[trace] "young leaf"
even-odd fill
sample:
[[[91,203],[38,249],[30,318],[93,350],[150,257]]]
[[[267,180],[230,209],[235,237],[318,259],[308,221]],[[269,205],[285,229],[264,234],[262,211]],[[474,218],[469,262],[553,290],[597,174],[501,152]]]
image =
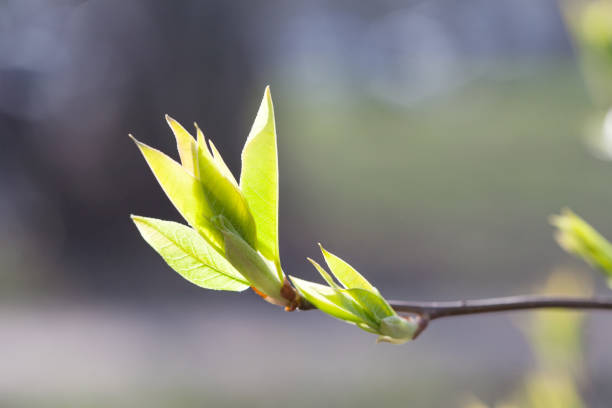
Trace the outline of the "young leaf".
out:
[[[279,280],[273,265],[268,264],[258,253],[239,236],[228,229],[221,229],[225,239],[225,253],[227,258],[232,264],[250,283],[254,287],[260,292],[266,295],[272,303],[283,305],[287,305],[288,301],[281,296],[282,281]]]
[[[175,136],[178,150],[182,166],[197,179],[199,178],[199,172],[197,162],[197,145],[195,140],[188,131],[183,128],[179,123],[168,115],[165,116],[167,122]]]
[[[357,323],[357,326],[363,330],[373,334],[379,334],[379,330],[368,325],[364,323]]]
[[[232,225],[246,242],[250,245],[255,248],[257,236],[255,221],[246,201],[238,187],[222,174],[205,144],[198,143],[198,165],[200,173],[200,180],[204,188],[205,194],[214,216],[222,215],[227,218]]]
[[[156,219],[137,216],[132,216],[132,219],[145,240],[153,249],[159,253],[169,266],[189,281],[201,287],[209,289],[235,291],[243,291],[249,286],[244,277],[226,260],[213,249],[195,230],[178,223]]]
[[[291,281],[303,296],[307,300],[321,311],[339,319],[358,324],[364,324],[369,327],[376,328],[378,325],[362,307],[349,296],[337,289],[330,287],[307,281],[291,276]]]
[[[197,146],[201,146],[204,148],[204,152],[207,158],[211,159],[221,174],[225,176],[229,180],[238,188],[238,183],[229,169],[211,140],[206,141],[205,137],[202,131],[197,124],[198,123],[194,123],[196,129],[197,141]],[[207,146],[207,142],[210,147],[210,152],[207,147]],[[210,153],[212,150],[212,156]]]
[[[158,150],[150,147],[143,143],[138,141],[130,135],[140,150],[162,188],[170,200],[187,222],[215,246],[220,251],[223,247],[223,238],[221,234],[210,222],[210,218],[214,215],[210,207],[202,185],[195,177],[190,174],[179,164]]]
[[[196,129],[197,141],[197,145],[200,146],[204,146],[204,148],[207,144],[206,143],[205,137],[202,131],[196,122],[194,122],[195,127]],[[205,148],[205,153],[207,153],[210,157],[210,152],[206,149]]]
[[[236,180],[228,167],[222,158],[222,157],[211,140],[209,138],[208,142],[209,146],[212,153],[212,158],[218,169],[227,179],[231,181],[234,186],[238,187]]]
[[[561,215],[551,217],[551,223],[556,226],[558,230],[555,235],[556,239],[561,247],[568,252],[579,257],[592,266],[599,269],[607,275],[609,279],[612,279],[612,246],[610,242],[585,221],[570,210],[564,210]],[[612,280],[608,281],[612,287]]]
[[[395,344],[402,344],[410,340],[414,339],[414,335],[418,329],[418,323],[413,319],[407,319],[397,315],[389,316],[383,319],[380,324],[379,329],[381,335],[376,342],[387,342]]]
[[[361,288],[376,293],[379,291],[373,286],[349,264],[340,258],[328,252],[319,243],[319,245],[329,268],[334,275],[345,288]]]
[[[355,301],[361,305],[363,309],[371,315],[375,321],[379,322],[383,319],[390,316],[396,315],[396,313],[382,296],[377,293],[373,293],[367,290],[359,288],[353,288],[349,289],[340,289],[341,292],[344,292],[351,296]]]
[[[335,283],[333,279],[326,270],[322,267],[315,261],[310,258],[306,258],[315,268],[321,275],[328,284],[329,285],[334,288],[339,289],[339,286]]]
[[[377,292],[374,293],[368,290],[360,288],[342,289],[334,282],[332,278],[323,267],[313,260],[309,258],[307,258],[331,287],[349,296],[362,307],[365,312],[375,321],[377,322],[386,317],[396,314],[384,298]]]
[[[283,274],[281,269],[278,245],[278,174],[276,134],[273,105],[269,88],[267,87],[257,115],[242,152],[242,169],[240,179],[240,187],[253,213],[257,227],[257,249],[266,257],[274,261],[277,267],[277,271],[281,280],[283,279]]]

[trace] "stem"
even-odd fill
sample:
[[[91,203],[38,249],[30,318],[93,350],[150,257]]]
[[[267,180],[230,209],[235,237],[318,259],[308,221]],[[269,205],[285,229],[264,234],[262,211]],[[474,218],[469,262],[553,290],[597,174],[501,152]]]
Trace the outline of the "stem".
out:
[[[612,297],[596,297],[588,298],[553,296],[519,295],[515,296],[470,300],[437,302],[411,301],[389,301],[390,306],[397,312],[401,314],[411,314],[410,318],[417,322],[418,328],[413,337],[414,340],[426,329],[430,321],[442,317],[456,316],[497,312],[540,309],[559,309],[582,310],[586,309],[597,310],[612,310]],[[297,307],[301,310],[310,310],[316,308],[302,297]]]
[[[389,301],[390,305],[399,313],[410,313],[419,315],[429,321],[435,319],[443,317],[507,311],[550,308],[575,309],[591,309],[612,310],[612,297],[597,297],[587,298],[544,296],[521,295],[515,296],[473,300],[438,302],[400,301]]]

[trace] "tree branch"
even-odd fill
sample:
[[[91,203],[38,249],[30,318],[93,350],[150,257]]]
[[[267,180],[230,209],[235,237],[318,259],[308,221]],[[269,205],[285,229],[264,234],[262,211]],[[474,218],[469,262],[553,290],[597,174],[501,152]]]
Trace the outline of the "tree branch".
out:
[[[417,323],[418,328],[413,337],[414,340],[426,329],[430,321],[438,318],[445,317],[497,312],[542,309],[597,310],[612,310],[612,297],[593,297],[589,298],[554,296],[520,295],[516,296],[470,300],[437,302],[417,301],[389,301],[390,306],[399,314],[410,315],[409,318]],[[303,310],[317,309],[311,304],[301,297],[298,309]]]
[[[399,313],[410,313],[419,315],[429,320],[450,316],[455,316],[496,312],[547,308],[568,309],[589,309],[612,310],[612,297],[596,297],[588,298],[566,297],[521,295],[515,296],[473,300],[438,302],[400,301],[389,301],[390,305]]]

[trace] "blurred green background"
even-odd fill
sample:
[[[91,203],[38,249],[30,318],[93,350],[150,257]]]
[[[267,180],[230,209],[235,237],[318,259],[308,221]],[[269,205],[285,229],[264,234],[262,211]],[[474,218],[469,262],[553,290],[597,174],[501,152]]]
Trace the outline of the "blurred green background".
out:
[[[280,246],[286,273],[318,280],[304,257],[318,255],[317,241],[352,263],[390,299],[445,300],[537,292],[554,272],[593,282],[594,292],[608,293],[604,280],[561,251],[554,242],[547,216],[568,205],[610,238],[612,234],[612,164],[593,152],[584,130],[610,107],[596,94],[605,78],[591,76],[586,44],[569,33],[559,3],[551,0],[389,1],[362,4],[346,1],[250,2],[133,0],[8,0],[0,1],[0,394],[1,407],[200,406],[371,406],[462,407],[469,401],[491,405],[511,399],[524,386],[554,383],[581,396],[566,406],[609,407],[612,366],[610,315],[592,312],[578,325],[571,316],[546,338],[550,347],[577,336],[581,341],[560,351],[570,356],[542,381],[546,366],[531,317],[523,313],[465,317],[436,321],[418,340],[401,347],[375,344],[372,337],[319,313],[283,313],[252,295],[208,292],[182,281],[140,238],[128,217],[129,213],[180,220],[126,134],[172,153],[174,140],[162,117],[167,112],[185,124],[197,121],[238,175],[240,153],[266,83],[271,85],[277,116],[280,169]],[[517,399],[517,406],[538,406],[533,399]],[[572,293],[578,283],[562,286],[561,293]]]

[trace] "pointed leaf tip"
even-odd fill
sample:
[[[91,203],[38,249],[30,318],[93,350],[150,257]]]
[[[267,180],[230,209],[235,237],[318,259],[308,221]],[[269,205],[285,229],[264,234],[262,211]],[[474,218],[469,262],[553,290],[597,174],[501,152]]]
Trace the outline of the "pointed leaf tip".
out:
[[[349,289],[354,288],[359,288],[367,290],[377,294],[380,292],[372,285],[356,270],[352,266],[342,259],[326,250],[321,245],[321,251],[330,270],[337,279],[344,287]]]
[[[275,262],[280,280],[284,278],[280,262],[278,243],[278,173],[277,140],[273,105],[269,89],[267,86],[253,124],[242,152],[242,169],[240,177],[240,187],[254,216],[257,228],[257,249],[267,258]]]
[[[180,123],[168,115],[166,113],[165,117],[168,125],[171,129],[176,139],[177,148],[182,166],[191,174],[195,177],[199,179],[199,174],[197,166],[197,148],[195,139]]]
[[[206,155],[211,157],[213,156],[210,156],[210,152],[206,143],[205,136],[203,132],[197,123],[198,122],[194,122],[194,124],[196,131],[196,138],[198,146],[202,146],[203,148],[203,153]]]
[[[208,218],[215,214],[209,205],[204,191],[200,182],[181,165],[160,151],[134,139],[151,170],[169,199],[189,224],[195,228],[218,248],[222,248],[223,240],[220,233],[211,226]]]
[[[238,184],[231,171],[225,162],[214,144],[211,139],[208,139],[208,144],[210,148],[212,155],[213,161],[217,168],[226,178],[232,182],[232,184],[238,187]]]
[[[334,288],[339,289],[339,286],[334,282],[332,278],[326,270],[317,263],[317,262],[310,258],[306,258],[315,268],[324,279],[330,286]]]

